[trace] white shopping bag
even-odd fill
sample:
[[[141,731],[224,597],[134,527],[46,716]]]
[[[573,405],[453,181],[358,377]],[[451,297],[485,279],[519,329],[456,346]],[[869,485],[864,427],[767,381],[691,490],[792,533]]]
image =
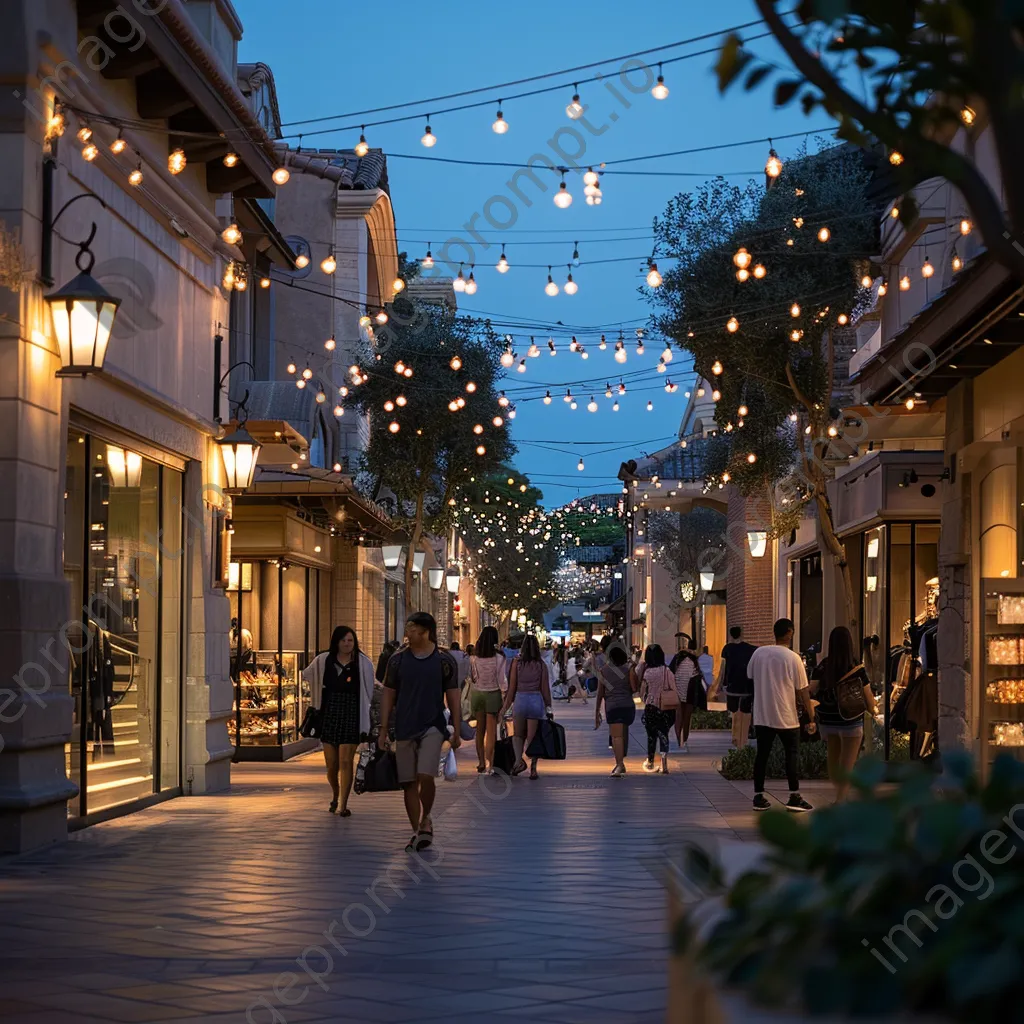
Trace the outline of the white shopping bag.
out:
[[[453,781],[457,779],[458,769],[456,756],[454,751],[450,748],[444,761],[443,774],[445,781]]]

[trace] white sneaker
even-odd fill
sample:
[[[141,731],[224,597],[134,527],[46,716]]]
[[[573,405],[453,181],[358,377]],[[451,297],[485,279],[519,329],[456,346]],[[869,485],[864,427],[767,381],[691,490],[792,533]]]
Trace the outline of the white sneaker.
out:
[[[653,772],[655,769],[654,763],[652,759],[648,759],[643,762],[642,769],[646,772]]]
[[[616,764],[613,768],[611,772],[611,777],[620,777],[626,774],[626,770],[624,765],[620,765]]]
[[[690,752],[688,744],[688,741],[684,741],[681,748],[681,751],[688,754]]]

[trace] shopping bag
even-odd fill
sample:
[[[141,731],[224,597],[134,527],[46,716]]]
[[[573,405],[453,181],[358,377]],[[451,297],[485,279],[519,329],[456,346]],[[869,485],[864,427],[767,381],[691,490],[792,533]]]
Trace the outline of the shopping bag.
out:
[[[467,721],[472,717],[471,704],[471,691],[472,681],[468,677],[461,690],[460,703],[461,715],[462,721]]]
[[[457,759],[454,750],[449,749],[446,757],[443,762],[443,778],[447,781],[456,781],[458,773]]]
[[[495,744],[492,766],[496,771],[510,775],[516,761],[512,739],[507,734],[504,724],[501,724]]]
[[[322,731],[323,714],[319,708],[308,707],[300,727],[300,734],[306,738],[320,738]]]
[[[539,727],[526,752],[527,756],[534,758],[557,760],[564,760],[566,756],[566,746],[565,729],[552,719],[546,719],[539,722]]]
[[[401,787],[399,783],[395,756],[392,752],[375,749],[361,753],[354,782],[355,793],[359,794],[370,792],[386,792],[399,790]]]

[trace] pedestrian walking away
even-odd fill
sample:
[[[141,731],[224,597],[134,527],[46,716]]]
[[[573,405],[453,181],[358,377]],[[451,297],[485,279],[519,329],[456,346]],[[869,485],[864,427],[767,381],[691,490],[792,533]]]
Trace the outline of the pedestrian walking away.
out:
[[[818,702],[816,712],[820,731],[827,743],[829,777],[835,788],[836,803],[845,799],[849,788],[849,776],[860,754],[864,738],[864,714],[869,712],[873,718],[877,713],[876,702],[864,663],[857,661],[852,633],[846,626],[837,626],[830,633],[826,658],[817,666],[812,675],[810,690]],[[841,686],[853,692],[840,701]]]
[[[727,707],[732,719],[732,746],[737,747],[747,746],[753,706],[753,686],[747,674],[750,658],[757,647],[742,640],[742,628],[734,625],[730,630],[730,640],[721,651],[721,666],[717,680],[708,693],[708,701],[713,700],[721,690],[725,690]]]
[[[635,669],[630,665],[627,652],[621,644],[616,643],[609,645],[598,666],[599,677],[598,690],[595,705],[595,730],[601,726],[601,707],[604,702],[615,760],[615,764],[611,773],[612,777],[620,777],[626,774],[625,758],[628,754],[628,729],[634,723],[636,710],[633,698],[637,685]]]
[[[457,681],[457,665],[448,652],[437,647],[437,630],[435,618],[427,612],[414,612],[406,622],[407,646],[392,656],[388,664],[381,705],[383,722],[388,723],[391,710],[395,708],[395,753],[399,783],[403,790],[405,808],[414,832],[405,850],[411,852],[431,846],[433,835],[431,812],[435,795],[435,781],[447,727],[444,713],[446,703],[453,724],[460,721],[460,694]],[[378,745],[385,750],[389,742],[386,725],[378,732]],[[454,750],[460,745],[459,730],[453,727],[449,740]]]
[[[358,744],[367,739],[370,731],[370,710],[374,695],[374,666],[370,659],[360,651],[356,631],[346,626],[340,626],[334,629],[328,650],[316,656],[302,672],[303,679],[310,687],[310,706],[320,708],[322,720],[320,737],[326,762],[326,771],[332,794],[329,811],[346,818],[352,814],[347,805],[353,784],[355,754]]]
[[[509,684],[501,711],[502,715],[512,706],[514,724],[513,745],[516,755],[516,763],[512,772],[513,776],[520,774],[527,769],[524,753],[536,735],[539,723],[552,715],[552,703],[547,668],[542,659],[538,641],[534,635],[529,635],[524,638],[518,657],[512,662]],[[537,758],[531,758],[529,778],[538,779]]]
[[[810,811],[813,807],[800,795],[798,754],[800,739],[797,699],[802,702],[808,719],[807,730],[812,733],[816,731],[815,715],[803,661],[790,647],[794,633],[794,623],[787,618],[781,618],[773,625],[775,644],[757,648],[751,656],[748,666],[748,676],[752,680],[754,693],[753,716],[757,748],[754,767],[754,810],[767,810],[771,805],[763,793],[769,756],[777,737],[783,746],[790,793],[787,809],[796,812]]]
[[[482,630],[473,655],[469,660],[469,673],[471,681],[470,706],[472,716],[477,722],[475,739],[478,760],[477,773],[494,774],[493,761],[497,730],[503,703],[503,694],[507,685],[507,666],[505,656],[499,646],[497,630],[491,625]]]
[[[675,715],[675,731],[678,748],[689,754],[688,741],[694,708],[707,709],[707,696],[703,681],[703,676],[695,648],[695,643],[691,638],[687,649],[677,652],[669,666],[675,677],[675,687],[679,700]]]
[[[655,770],[654,758],[659,744],[661,753],[661,773],[668,774],[669,733],[674,723],[680,697],[675,689],[675,677],[671,670],[666,666],[664,652],[660,645],[652,644],[646,648],[642,664],[643,670],[640,682],[640,691],[644,703],[643,722],[647,735],[647,758],[643,765],[644,770],[650,772]]]

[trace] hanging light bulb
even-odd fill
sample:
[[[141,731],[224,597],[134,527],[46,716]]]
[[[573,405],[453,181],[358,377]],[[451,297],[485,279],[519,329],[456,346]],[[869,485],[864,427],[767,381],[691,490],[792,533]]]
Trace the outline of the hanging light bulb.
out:
[[[662,276],[658,270],[657,263],[650,259],[648,272],[646,276],[646,280],[649,287],[654,288],[660,287],[663,281]]]
[[[326,393],[322,391],[318,391],[315,397],[318,404],[322,404],[326,402]]]
[[[486,448],[483,444],[476,447],[476,453],[478,456],[482,456],[486,454]]]
[[[46,138],[50,139],[62,137],[66,129],[66,119],[59,101],[55,100],[53,112],[48,119],[46,130]]]
[[[168,169],[172,175],[177,175],[181,173],[185,170],[187,163],[186,155],[182,149],[179,148],[172,151],[168,157]]]
[[[309,256],[304,253],[300,253],[296,256],[295,263],[296,269],[304,269],[309,265],[310,261]]]
[[[911,284],[910,279],[908,275],[904,275],[904,276],[900,278],[899,287],[901,291],[906,291],[910,290]]]
[[[510,346],[506,346],[505,350],[500,357],[500,362],[503,367],[509,368],[515,363],[515,356]]]
[[[892,166],[899,166],[903,164],[904,160],[903,154],[897,150],[891,150],[888,156],[888,160]]]
[[[388,315],[385,310],[382,309],[376,314],[375,319],[378,324],[383,325],[388,322]],[[407,376],[411,376],[412,371],[408,367],[404,374]]]
[[[712,391],[712,400],[717,403],[721,398],[721,393],[718,389]]]
[[[429,113],[425,127],[425,131],[420,141],[424,147],[431,148],[435,145],[437,140],[435,135],[432,132],[429,122]]]
[[[605,351],[607,348],[607,343],[606,338],[604,334],[602,334],[600,340],[599,347],[598,345],[600,351]]]
[[[670,363],[673,359],[673,353],[670,345],[666,341],[666,346],[661,356],[662,361],[665,363]]]
[[[232,151],[227,152],[222,159],[223,165],[228,168],[234,168],[239,162],[239,158],[238,154]]]
[[[237,245],[242,239],[242,234],[236,223],[232,223],[222,231],[222,238],[224,242],[230,245]]]
[[[742,283],[748,280],[750,273],[748,270],[742,268],[736,271],[736,277],[739,282]]]
[[[396,276],[392,283],[392,288],[394,293],[398,293],[405,289],[407,283],[400,277]]]
[[[794,318],[798,318],[801,314],[801,308],[798,303],[793,302],[790,308],[790,315]]]
[[[501,101],[499,98],[498,105],[498,109],[496,114],[496,118],[492,124],[492,131],[497,134],[502,135],[507,133],[509,127],[508,123],[504,118],[501,108]]]
[[[334,351],[336,347],[336,340],[334,334],[333,334],[325,341],[324,346],[327,351]]]
[[[297,368],[294,362],[290,362],[286,368],[286,372],[292,375],[296,373]]]
[[[778,178],[782,171],[783,165],[775,150],[770,145],[769,154],[765,166],[765,174],[770,179],[774,179]]]
[[[611,398],[613,393],[611,387],[610,383],[606,384],[605,397],[607,398]]]
[[[573,401],[573,397],[571,393],[571,389],[567,389],[565,396],[564,395],[563,400],[567,405]]]
[[[507,260],[503,245],[501,253],[495,269],[500,273],[505,274],[509,269],[509,264]]]
[[[507,408],[510,404],[509,400],[505,395],[504,391],[502,391],[499,396],[498,403],[502,408]]]
[[[111,143],[110,147],[112,154],[119,155],[124,152],[127,147],[127,143],[120,131],[117,136]]]
[[[598,404],[595,399],[591,397],[588,403],[587,408],[588,412],[592,413],[596,413],[598,410]]]
[[[962,218],[959,225],[960,234],[963,236],[969,235],[971,233],[973,226],[971,220],[966,218]]]
[[[848,315],[844,313],[840,313],[837,317],[837,323],[842,326],[845,326],[849,321]]]
[[[453,283],[453,290],[458,293],[466,292],[466,282],[463,271],[463,267],[460,263],[460,268],[457,276]]]
[[[650,400],[648,400],[646,408],[648,412],[654,411],[653,410],[653,402]]]
[[[290,173],[286,166],[280,166],[274,170],[272,177],[273,181],[279,186],[287,184],[290,179]]]
[[[749,453],[747,456],[747,461],[749,464],[753,464],[757,462],[757,457],[755,453]]]
[[[666,367],[663,360],[660,357],[657,366],[657,371],[660,375],[666,372]]]
[[[468,279],[466,280],[465,293],[469,295],[475,294],[478,286],[473,273],[473,266],[471,263],[471,270]]]
[[[428,240],[428,246],[425,257],[421,261],[421,266],[425,269],[430,269],[434,267],[434,261],[430,247],[430,243]]]
[[[452,370],[457,371],[463,366],[462,361],[460,357],[456,355],[451,358],[449,365]]]
[[[667,98],[669,94],[669,88],[665,85],[662,70],[662,66],[660,62],[658,66],[659,73],[654,86],[651,90],[652,96],[657,100],[663,100]]]
[[[898,219],[900,215],[900,211],[898,206],[894,205],[890,211],[890,217],[893,219]]]
[[[532,336],[531,337],[531,343],[529,348],[527,354],[530,358],[534,358],[539,357],[540,353],[540,349],[536,344]]]
[[[734,265],[740,269],[746,269],[750,265],[752,258],[748,251],[745,247],[740,247],[734,255],[733,260]]]
[[[517,372],[522,373],[526,373],[526,363],[525,358],[521,358],[519,363],[517,367]]]
[[[626,363],[628,356],[623,343],[620,341],[616,343],[614,357],[615,361],[621,364]]]
[[[960,113],[961,120],[965,125],[970,126],[976,121],[976,112],[969,106],[965,105]]]
[[[392,421],[389,425],[389,431],[394,434],[398,433],[400,429],[400,424],[396,421]]]
[[[622,395],[626,394],[627,389],[622,379],[621,378],[618,387],[618,394]]]
[[[887,292],[887,285],[885,279],[883,279],[878,288],[877,293],[878,297],[884,297]]]
[[[136,168],[131,171],[128,177],[128,183],[134,187],[139,187],[143,183],[144,177],[142,169],[141,161],[137,164]]]
[[[477,389],[477,384],[473,381],[469,381],[465,386],[465,390],[469,393],[474,393]]]
[[[735,333],[739,327],[739,323],[738,319],[734,316],[729,318],[726,324],[727,330],[731,333]]]
[[[570,341],[569,348],[570,352],[576,352],[579,348],[579,344],[575,336],[572,336]]]
[[[500,416],[495,416],[492,420],[492,424],[495,428],[499,428],[504,424],[504,419]]]
[[[553,338],[549,338],[548,343],[549,353],[552,357],[556,355],[556,347]]]
[[[912,411],[915,407],[916,403],[914,397],[909,397],[905,402],[905,407],[908,411]]]
[[[613,403],[612,410],[613,412],[617,412],[620,410],[620,406],[618,401],[617,400]]]
[[[712,365],[711,370],[713,374],[717,376],[723,374],[723,366],[720,361],[716,359]]]
[[[321,263],[320,267],[323,273],[327,275],[333,275],[337,268],[337,262],[333,246],[329,250],[328,254]]]
[[[574,93],[570,102],[565,109],[566,114],[570,119],[577,120],[584,114],[584,108],[580,101],[580,96],[577,90],[578,86],[574,84]]]
[[[580,457],[577,467],[578,471],[584,471],[585,467],[584,462],[582,457]]]
[[[559,291],[559,286],[553,280],[551,273],[551,268],[549,265],[548,270],[547,283],[544,290],[547,295],[552,297],[558,295]]]
[[[766,269],[763,265],[759,263],[754,266],[753,271],[753,276],[758,279],[763,279],[766,275]]]
[[[583,174],[583,181],[586,186],[597,186],[599,182],[599,174],[594,171],[592,167],[588,167],[587,171]]]
[[[578,267],[580,264],[580,258],[578,250],[578,242],[574,241],[574,251],[572,257],[572,261],[573,265]]]
[[[571,268],[568,273],[567,280],[564,286],[564,290],[566,294],[573,295],[577,293],[578,289],[578,285],[572,278]]]
[[[364,134],[365,126],[361,126],[361,132],[359,140],[354,148],[356,155],[361,158],[366,156],[369,150],[369,147]]]
[[[76,136],[80,142],[85,143],[89,142],[93,134],[92,130],[88,123],[83,121],[78,131]]]
[[[865,274],[861,279],[861,287],[864,289],[868,289],[872,287],[873,280],[870,274]]]
[[[360,316],[358,323],[359,322],[360,327],[369,328],[371,324],[371,318],[368,314],[364,314]]]
[[[83,148],[81,152],[83,157],[87,162],[91,162],[95,160],[99,153],[98,147],[92,142],[88,142]]]
[[[828,242],[831,236],[829,228],[824,226],[818,230],[817,237],[820,243]]]
[[[558,191],[553,198],[554,204],[561,209],[567,209],[572,203],[572,196],[567,189],[567,185],[563,176]]]
[[[963,268],[963,263],[954,246],[951,264],[952,269],[955,273],[959,271]]]
[[[543,403],[546,405],[550,405],[552,403],[552,399],[551,395],[550,390],[547,390],[543,399]]]
[[[925,279],[932,277],[934,273],[934,267],[931,263],[928,256],[925,255],[921,270],[922,277],[927,278]]]
[[[803,335],[803,331],[799,329],[793,329],[790,333],[790,340],[794,342],[798,342],[802,339]]]

